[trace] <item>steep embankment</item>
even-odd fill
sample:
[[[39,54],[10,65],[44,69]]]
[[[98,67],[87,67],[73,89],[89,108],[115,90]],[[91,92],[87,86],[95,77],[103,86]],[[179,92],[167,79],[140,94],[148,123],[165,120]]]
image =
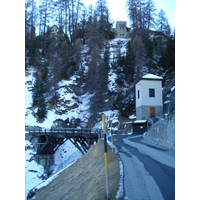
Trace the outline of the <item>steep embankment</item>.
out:
[[[94,199],[106,199],[106,188],[105,167],[104,148],[104,144],[102,140],[95,145],[93,145],[87,153],[66,169],[61,172],[53,181],[46,186],[40,189],[32,199],[41,199],[45,200],[46,199],[50,200],[61,199]],[[117,155],[108,147],[109,186],[110,191],[111,199],[115,199],[115,195],[116,195],[119,188],[120,171],[119,166],[119,161]]]
[[[162,120],[161,120],[154,124],[149,131],[144,134],[143,137],[144,139],[156,144],[175,150],[175,116],[173,116],[166,119]]]

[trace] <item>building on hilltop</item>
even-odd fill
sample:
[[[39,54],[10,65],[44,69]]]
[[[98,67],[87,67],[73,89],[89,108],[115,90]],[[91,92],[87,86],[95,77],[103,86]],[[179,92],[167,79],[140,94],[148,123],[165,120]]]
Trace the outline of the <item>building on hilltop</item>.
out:
[[[163,116],[163,103],[162,86],[162,82],[163,78],[152,74],[148,74],[139,79],[135,86],[136,100],[136,116],[137,120],[145,120],[148,116],[148,118],[155,117],[153,118],[158,118]]]
[[[55,25],[53,25],[47,32],[47,34],[48,32],[51,37],[53,36],[57,37],[58,36],[64,36],[64,32],[59,28]]]
[[[113,29],[113,31],[115,31],[116,35],[115,33],[115,38],[129,38],[130,36],[130,28],[127,27],[127,22],[125,21],[117,21],[116,24],[116,28]]]

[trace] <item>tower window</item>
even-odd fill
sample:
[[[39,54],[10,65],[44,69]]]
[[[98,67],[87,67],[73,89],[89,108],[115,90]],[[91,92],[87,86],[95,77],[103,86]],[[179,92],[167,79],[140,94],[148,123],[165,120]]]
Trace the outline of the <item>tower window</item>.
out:
[[[149,88],[149,97],[155,97],[155,89],[151,88]]]

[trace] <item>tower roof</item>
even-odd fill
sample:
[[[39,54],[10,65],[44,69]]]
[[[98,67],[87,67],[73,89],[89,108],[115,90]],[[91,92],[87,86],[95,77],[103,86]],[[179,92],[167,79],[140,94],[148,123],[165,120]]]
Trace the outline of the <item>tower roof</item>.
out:
[[[157,81],[161,81],[164,79],[162,77],[151,74],[147,74],[145,75],[141,78],[137,80],[136,84],[142,80],[148,80]]]
[[[162,77],[151,74],[146,74],[148,75],[145,75],[141,78],[144,79],[158,79],[162,80],[163,78]]]

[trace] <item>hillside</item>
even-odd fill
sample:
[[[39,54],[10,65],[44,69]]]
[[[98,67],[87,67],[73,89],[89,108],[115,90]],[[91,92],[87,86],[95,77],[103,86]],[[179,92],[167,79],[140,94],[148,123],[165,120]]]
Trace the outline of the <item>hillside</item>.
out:
[[[44,128],[59,127],[93,127],[98,119],[94,119],[94,114],[91,109],[91,105],[95,92],[88,92],[88,88],[86,88],[89,63],[92,59],[88,49],[87,45],[83,45],[81,49],[81,54],[83,74],[80,68],[72,75],[67,79],[60,79],[56,85],[56,92],[55,90],[57,100],[53,102],[54,94],[51,92],[45,93],[45,101],[47,109],[46,115],[43,119],[39,119],[37,115],[38,105],[33,105],[33,91],[36,80],[37,73],[37,68],[31,65],[26,71],[25,82],[26,106],[25,117],[25,126],[36,126]],[[113,101],[117,96],[119,91],[125,96],[126,91],[133,88],[133,84],[130,85],[125,82],[121,85],[117,84],[117,80],[119,76],[116,69],[110,67],[108,74],[107,88],[105,98],[100,102],[103,106],[101,111],[113,110]],[[110,64],[117,59],[113,49],[119,48],[122,55],[126,55],[126,47],[127,43],[131,39],[115,39],[110,41],[107,45],[112,53],[110,56]],[[51,68],[52,66],[47,67]],[[97,115],[99,113],[95,113]]]
[[[96,182],[101,181],[102,176],[97,173],[93,173],[96,169],[97,162],[103,170],[95,151],[99,144],[91,148],[87,155],[83,156],[79,150],[73,145],[73,141],[67,140],[57,149],[51,160],[51,166],[45,169],[44,161],[40,162],[36,154],[37,140],[28,134],[28,129],[36,129],[40,130],[62,128],[102,128],[102,113],[106,118],[106,127],[109,133],[112,125],[113,134],[132,134],[132,123],[136,119],[135,94],[135,84],[139,78],[149,73],[163,77],[163,88],[164,118],[168,117],[175,112],[175,81],[173,76],[175,72],[175,29],[172,35],[168,21],[162,12],[162,19],[154,13],[154,5],[149,6],[149,1],[144,1],[142,7],[127,3],[126,10],[132,27],[128,28],[124,23],[119,23],[120,37],[125,36],[121,31],[130,32],[130,38],[115,38],[114,21],[111,17],[108,4],[105,0],[97,0],[95,5],[87,7],[82,1],[59,1],[25,0],[25,7],[25,199],[33,187],[46,181],[46,183],[56,176],[56,184],[47,186],[53,191],[68,191],[71,187],[72,199],[76,196],[83,200],[86,194],[90,195],[88,189],[92,191],[100,189],[103,185],[96,188]],[[85,173],[84,169],[92,171],[90,180],[91,184],[89,188],[85,188],[88,184],[76,182],[81,179],[81,175]],[[63,170],[75,161],[75,163],[67,169],[77,173],[72,176]],[[93,158],[90,167],[85,163],[90,153]],[[44,188],[39,191],[45,191],[38,199],[48,198]],[[148,140],[152,140],[159,135],[150,134]],[[53,199],[62,199],[64,195],[59,197],[52,194]],[[74,191],[69,183],[77,190],[75,196]],[[86,198],[95,199],[91,195]],[[98,195],[105,195],[102,191]],[[113,197],[117,192],[112,192]],[[100,196],[102,200],[105,196]]]
[[[105,57],[106,48],[102,48],[99,52],[100,56],[94,54],[86,44],[80,46],[80,63],[69,76],[64,78],[61,76],[55,81],[57,71],[61,68],[57,59],[57,65],[49,59],[45,59],[40,54],[39,65],[28,65],[25,72],[25,124],[26,128],[33,127],[39,127],[43,129],[55,127],[72,127],[79,128],[83,127],[98,128],[102,128],[102,114],[105,114],[106,118],[107,128],[110,129],[110,125],[112,120],[112,127],[114,131],[122,133],[132,133],[132,123],[135,118],[135,102],[134,81],[130,81],[130,76],[125,73],[124,68],[125,59],[127,52],[127,44],[132,39],[115,39],[107,41],[105,45],[110,51],[109,58],[109,69],[106,78],[101,80],[101,82],[97,82],[99,73],[95,73],[95,76],[91,78],[92,83],[88,81],[88,75],[93,72],[90,71],[97,63]],[[48,175],[43,167],[37,163],[33,144],[26,131],[25,133],[25,185],[26,189],[25,193],[27,197],[29,190],[64,168],[82,156],[78,149],[75,148],[70,141],[66,141],[57,151],[54,156],[55,164],[51,166],[50,172]],[[165,76],[165,71],[159,71],[158,67],[152,71],[156,74],[162,73],[164,77],[163,90],[164,94],[165,116],[175,111],[175,85],[174,76]],[[46,108],[46,114],[44,118],[39,118],[37,114],[39,108],[39,104],[34,104],[33,99],[34,90],[38,76],[42,80],[45,63],[48,63],[48,75],[42,83],[44,87],[48,88],[42,95]],[[148,67],[144,66],[140,69],[140,73],[145,74],[148,72]],[[101,88],[97,87],[102,84],[107,78],[106,87]],[[153,140],[157,135],[152,134],[148,140]],[[98,56],[97,61],[95,56]],[[94,180],[96,178],[94,173]],[[93,60],[98,62],[93,62]]]
[[[30,199],[46,199],[50,200],[61,199],[92,199],[90,200],[97,199],[106,199],[105,168],[104,147],[104,143],[102,139],[95,145],[91,146],[90,150],[73,164],[58,174],[48,185],[41,188],[37,191],[36,195]],[[115,199],[117,193],[119,188],[120,171],[119,173],[119,161],[117,156],[108,146],[108,156],[109,178],[109,187],[111,199]]]

